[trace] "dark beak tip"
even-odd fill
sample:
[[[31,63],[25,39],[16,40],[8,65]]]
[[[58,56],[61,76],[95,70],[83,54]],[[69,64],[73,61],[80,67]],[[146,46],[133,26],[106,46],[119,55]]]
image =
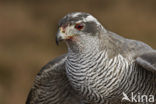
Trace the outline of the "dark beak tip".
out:
[[[60,36],[56,36],[56,44],[59,45],[59,42],[63,41],[62,37]]]
[[[60,41],[58,37],[56,37],[56,45],[58,46],[59,45],[59,41]]]
[[[59,32],[56,34],[56,43],[58,47],[59,43],[60,42],[64,40],[62,36],[61,36]]]
[[[56,45],[59,46],[59,41],[56,40]]]

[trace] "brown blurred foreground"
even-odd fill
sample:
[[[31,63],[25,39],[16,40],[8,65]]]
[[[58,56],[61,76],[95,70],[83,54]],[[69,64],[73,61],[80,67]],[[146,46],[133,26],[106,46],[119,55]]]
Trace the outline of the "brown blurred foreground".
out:
[[[154,48],[156,48],[156,0],[102,0],[84,0],[86,1],[76,0],[78,1],[72,0],[65,1],[57,0],[53,0],[49,2],[45,0],[43,2],[35,0],[17,0],[13,1],[9,0],[0,1],[0,104],[24,104],[28,93],[32,85],[35,76],[42,66],[55,57],[67,51],[63,43],[58,47],[56,46],[55,41],[55,34],[57,30],[57,24],[58,20],[62,18],[66,14],[72,12],[79,11],[88,12],[92,14],[99,19],[104,26],[108,29],[119,34],[128,38],[132,38],[146,42]]]

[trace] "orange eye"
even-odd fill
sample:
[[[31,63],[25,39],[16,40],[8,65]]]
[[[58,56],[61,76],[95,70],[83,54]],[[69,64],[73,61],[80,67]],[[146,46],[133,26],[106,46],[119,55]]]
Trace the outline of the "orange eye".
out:
[[[75,27],[77,30],[80,30],[84,27],[83,24],[76,24]]]

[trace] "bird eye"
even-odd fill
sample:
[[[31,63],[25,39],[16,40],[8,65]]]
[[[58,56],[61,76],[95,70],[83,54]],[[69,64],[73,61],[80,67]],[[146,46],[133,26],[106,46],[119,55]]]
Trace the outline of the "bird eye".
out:
[[[77,30],[81,30],[84,26],[83,24],[76,24],[75,27]]]

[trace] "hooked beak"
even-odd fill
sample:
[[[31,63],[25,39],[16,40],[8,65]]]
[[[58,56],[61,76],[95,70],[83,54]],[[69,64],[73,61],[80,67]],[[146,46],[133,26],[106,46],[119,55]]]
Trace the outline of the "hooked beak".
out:
[[[58,33],[56,35],[56,44],[59,45],[59,42],[63,40],[63,37],[61,33],[60,32],[59,30]]]
[[[68,40],[72,38],[74,35],[67,35],[65,31],[62,27],[60,27],[56,35],[56,44],[59,45],[59,42],[64,40]]]

